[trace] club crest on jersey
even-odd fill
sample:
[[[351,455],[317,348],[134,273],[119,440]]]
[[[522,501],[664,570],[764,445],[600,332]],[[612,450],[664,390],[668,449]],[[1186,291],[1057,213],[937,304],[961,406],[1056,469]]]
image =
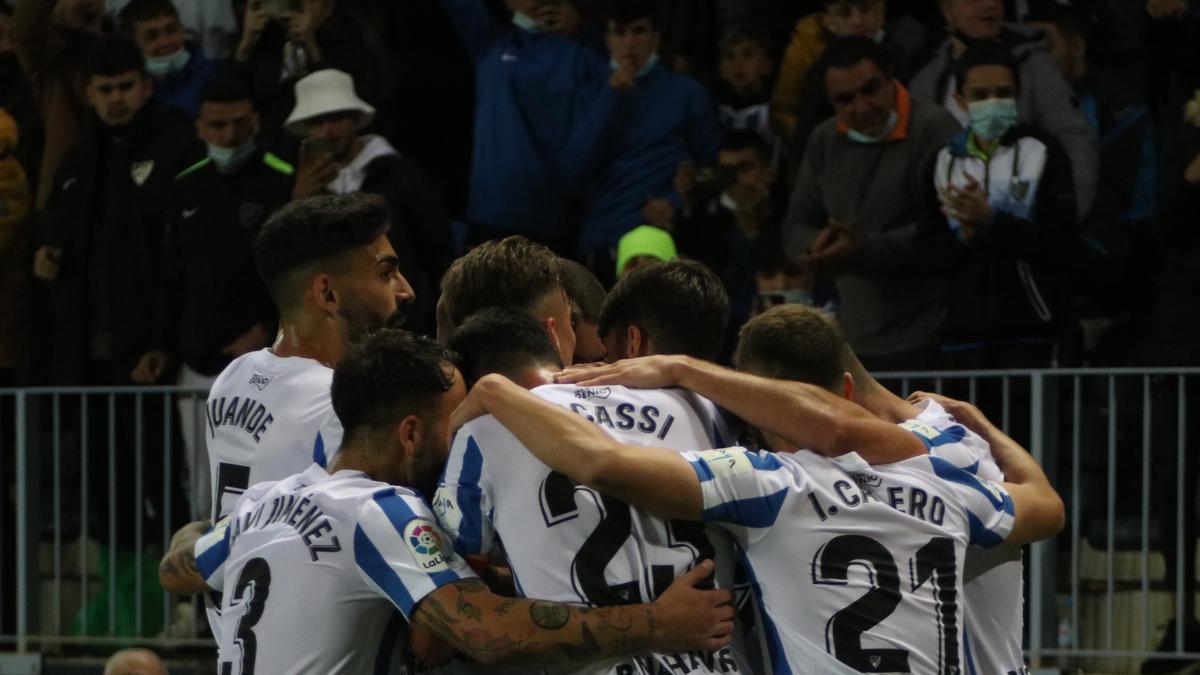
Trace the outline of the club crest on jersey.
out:
[[[261,391],[267,387],[272,378],[255,372],[250,379],[249,384],[254,386]]]
[[[575,397],[579,399],[589,399],[594,398],[607,399],[611,393],[610,387],[595,387],[591,388],[577,388],[574,393]]]
[[[155,167],[155,160],[146,160],[148,161],[134,162],[131,166],[131,177],[135,184],[139,187],[143,185],[152,173]]]
[[[447,549],[439,532],[429,521],[418,519],[409,527],[406,542],[411,553],[421,568],[428,572],[446,570],[450,561]]]

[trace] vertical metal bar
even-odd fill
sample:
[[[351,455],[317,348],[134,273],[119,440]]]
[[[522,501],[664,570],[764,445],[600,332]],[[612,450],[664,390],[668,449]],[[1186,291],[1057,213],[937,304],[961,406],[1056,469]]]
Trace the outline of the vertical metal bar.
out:
[[[977,399],[977,379],[974,375],[969,378],[969,401],[974,404]]]
[[[1030,660],[1032,668],[1041,668],[1043,604],[1043,566],[1047,563],[1043,543],[1031,545],[1030,593],[1029,591],[1030,615],[1029,639],[1030,643]],[[1038,463],[1042,464],[1044,453],[1042,429],[1044,406],[1043,375],[1039,372],[1033,372],[1030,379],[1031,449],[1032,456]],[[1006,379],[1006,407],[1007,412],[1007,376]]]
[[[1081,379],[1077,374],[1073,379],[1072,451],[1071,545],[1071,648],[1079,650],[1080,567],[1081,525],[1081,410],[1082,398]]]
[[[28,526],[27,443],[26,412],[26,394],[23,390],[15,393],[15,414],[17,517],[16,527],[17,543],[16,577],[17,581],[17,603],[16,652],[25,654],[28,649],[28,605],[30,601],[26,582],[29,552],[27,530]]]
[[[905,377],[901,379],[901,396],[905,398],[911,393],[909,389],[909,378]]]
[[[197,498],[196,485],[200,483],[198,476],[209,472],[208,464],[202,463],[200,448],[196,445],[193,449],[190,465],[190,473],[189,478],[191,484],[188,509],[194,520],[211,518],[211,514],[193,512],[193,504]],[[193,393],[190,397],[190,404],[192,411],[192,428],[184,433],[190,433],[194,443],[198,439],[203,439],[204,422],[195,407],[200,395]]]
[[[117,564],[116,526],[117,516],[116,427],[116,394],[111,392],[108,396],[108,426],[107,430],[108,450],[108,460],[109,554],[109,577],[108,581],[109,591],[109,619],[108,632],[110,636],[116,636],[116,618],[117,596],[116,580],[118,571]]]
[[[1193,570],[1184,570],[1184,535],[1185,501],[1190,492],[1185,492],[1186,446],[1186,383],[1184,375],[1178,375],[1177,407],[1177,450],[1176,493],[1177,497],[1176,510],[1176,571],[1175,624],[1176,630],[1175,643],[1177,652],[1184,650],[1183,619],[1184,593],[1184,576],[1193,574]]]
[[[1150,638],[1149,634],[1150,614],[1149,599],[1150,595],[1148,562],[1149,558],[1150,505],[1151,437],[1151,416],[1152,412],[1151,395],[1151,384],[1149,375],[1143,375],[1143,418],[1142,441],[1142,485],[1141,504],[1142,508],[1141,559],[1141,586],[1142,594],[1141,603],[1142,613],[1141,620],[1142,650],[1150,650]]]
[[[54,531],[53,552],[54,587],[53,591],[55,624],[56,629],[61,631],[63,627],[62,618],[62,541],[61,510],[62,506],[61,483],[61,409],[60,394],[54,393],[52,399],[52,418],[53,424],[52,435],[53,457],[53,527]]]
[[[89,395],[83,392],[80,396],[80,428],[79,432],[81,477],[80,484],[81,491],[80,512],[81,531],[79,543],[79,560],[81,595],[81,601],[86,604],[88,600],[88,563],[87,556],[89,501],[89,484],[90,480],[88,463],[89,443]],[[88,614],[85,610],[82,614],[82,634],[89,635]]]
[[[171,475],[172,461],[171,442],[172,422],[171,407],[173,395],[167,393],[163,398],[163,442],[164,464],[162,480],[163,492],[162,550],[164,554],[168,551],[171,534],[172,515],[170,495],[171,491]],[[171,622],[171,594],[162,593],[163,626],[169,626]]]
[[[1002,378],[1002,430],[1007,433],[1011,433],[1010,420],[1010,380],[1007,375]]]
[[[943,378],[939,376],[939,377],[935,378],[934,387],[934,391],[937,393],[943,393]]]
[[[139,392],[134,395],[135,415],[135,469],[134,473],[135,491],[135,519],[134,584],[135,634],[141,637],[143,624],[142,607],[143,592],[142,575],[142,565],[144,538],[143,514],[144,506],[144,474],[143,409],[143,393]]]
[[[1115,589],[1115,516],[1116,488],[1116,425],[1118,410],[1116,391],[1116,377],[1108,375],[1108,434],[1106,532],[1107,537],[1106,584],[1106,616],[1104,649],[1112,649],[1114,633]]]

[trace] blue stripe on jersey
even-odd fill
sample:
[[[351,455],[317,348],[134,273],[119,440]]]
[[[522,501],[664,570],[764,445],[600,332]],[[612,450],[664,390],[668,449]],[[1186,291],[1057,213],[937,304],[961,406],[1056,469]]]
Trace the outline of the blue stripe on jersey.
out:
[[[975,462],[968,466],[962,469],[967,472],[977,476],[980,466],[980,461],[976,460]]]
[[[747,572],[749,584],[757,602],[762,629],[765,633],[767,642],[768,654],[774,675],[792,675],[785,651],[773,622],[766,608],[763,594],[752,565],[739,545],[735,550]]]
[[[458,530],[455,546],[461,553],[474,555],[482,553],[482,532],[481,493],[478,485],[482,471],[483,457],[475,439],[472,435],[468,440],[457,482],[458,486],[456,497],[460,508],[461,520]]]
[[[964,626],[964,638],[963,642],[964,648],[964,654],[966,662],[967,670],[968,675],[978,675],[971,654],[970,641],[971,643],[969,630]]]
[[[229,554],[231,533],[231,528],[226,527],[224,535],[220,541],[207,549],[200,555],[196,557],[196,563],[197,569],[205,580],[209,579],[226,560]]]
[[[378,550],[360,526],[356,526],[354,538],[354,550],[356,564],[388,597],[391,602],[407,617],[411,615],[414,603],[413,598],[398,575],[392,570]]]
[[[983,484],[977,476],[963,469],[958,468],[951,463],[941,458],[932,455],[927,457],[931,463],[936,475],[941,479],[971,487],[986,497],[997,511],[1003,511],[1011,515],[1013,514],[1013,507],[1010,496],[1006,493],[996,493]]]
[[[959,442],[966,437],[967,431],[962,425],[954,424],[938,430],[938,435],[931,439],[919,433],[912,432],[915,437],[922,441],[928,450],[941,446]]]
[[[402,616],[398,613],[393,613],[387,624],[381,637],[380,646],[375,661],[374,671],[375,675],[390,675],[391,669],[391,662],[398,636],[405,622]]]
[[[327,458],[324,446],[324,441],[322,435],[318,432],[314,442],[312,458],[314,462],[323,468],[327,468]]]
[[[703,514],[703,521],[719,521],[752,528],[765,528],[773,525],[788,494],[788,489],[784,488],[774,493],[760,497],[725,502],[705,510]]]
[[[983,523],[975,514],[968,511],[967,513],[969,525],[969,543],[984,548],[991,548],[1003,543],[1003,539],[997,534],[986,527]]]
[[[689,461],[698,478],[701,483],[707,482],[713,480],[714,476],[707,464],[704,460],[699,459],[695,459]]]

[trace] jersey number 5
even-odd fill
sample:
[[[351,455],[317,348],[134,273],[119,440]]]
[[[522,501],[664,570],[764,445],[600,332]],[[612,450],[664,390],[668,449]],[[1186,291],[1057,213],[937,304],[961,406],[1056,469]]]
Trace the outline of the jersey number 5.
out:
[[[268,598],[271,578],[270,569],[264,558],[253,558],[246,563],[239,576],[234,591],[233,601],[247,605],[237,624],[236,641],[241,645],[241,662],[240,675],[253,675],[255,671],[257,644],[253,628],[261,618]],[[221,664],[221,675],[233,675],[233,661],[226,661]]]

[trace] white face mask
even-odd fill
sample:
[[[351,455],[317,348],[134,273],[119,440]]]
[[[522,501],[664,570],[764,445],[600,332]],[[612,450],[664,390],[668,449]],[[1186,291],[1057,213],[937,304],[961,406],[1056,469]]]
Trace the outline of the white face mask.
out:
[[[871,136],[853,129],[848,129],[846,134],[848,139],[854,142],[864,144],[877,144],[883,142],[894,130],[898,124],[899,120],[898,114],[894,110],[889,113],[887,121],[882,131],[877,136]]]
[[[207,143],[207,154],[220,171],[227,171],[240,165],[253,154],[256,148],[256,141],[252,136],[248,141],[238,146],[228,148]]]
[[[543,24],[527,14],[518,11],[513,14],[512,23],[520,30],[530,33],[544,33],[547,29]]]
[[[152,76],[159,77],[164,77],[182,71],[190,59],[190,53],[186,48],[182,48],[174,53],[166,56],[158,57],[147,57],[145,61],[145,71]]]
[[[656,65],[659,60],[657,52],[651,54],[645,63],[638,71],[636,75],[639,78],[645,75]],[[610,66],[615,70],[619,68],[619,65],[614,58],[610,58]]]

